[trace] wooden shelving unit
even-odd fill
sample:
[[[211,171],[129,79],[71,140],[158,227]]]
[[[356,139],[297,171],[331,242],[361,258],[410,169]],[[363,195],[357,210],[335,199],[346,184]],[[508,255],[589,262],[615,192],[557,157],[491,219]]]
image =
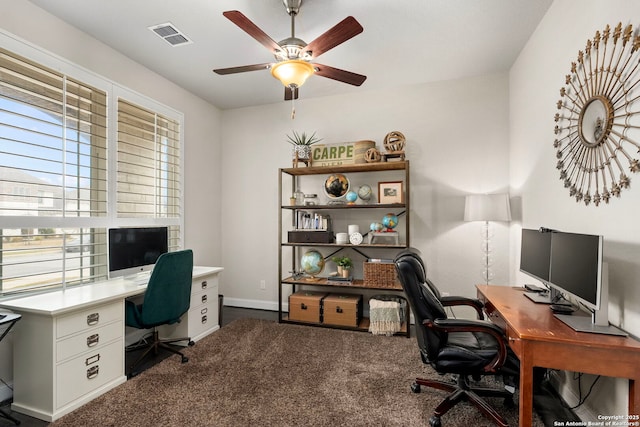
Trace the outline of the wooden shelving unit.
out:
[[[331,252],[326,259],[343,250],[349,249],[361,255],[364,261],[368,258],[394,258],[396,253],[410,245],[410,170],[408,161],[391,161],[385,162],[338,166],[283,168],[279,170],[279,234],[278,307],[279,322],[362,331],[368,331],[369,319],[364,316],[357,327],[329,325],[319,322],[304,322],[290,319],[284,305],[289,295],[300,289],[310,289],[341,293],[361,293],[367,291],[377,291],[403,297],[403,291],[399,284],[393,286],[365,284],[363,278],[356,278],[348,285],[328,283],[327,277],[309,278],[292,276],[304,248],[314,248]],[[401,218],[402,230],[402,238],[398,243],[382,242],[368,243],[366,237],[368,230],[360,230],[366,239],[360,245],[328,243],[295,243],[287,241],[286,232],[293,228],[293,224],[284,224],[285,220],[283,213],[288,212],[292,218],[298,210],[321,212],[330,212],[332,218],[349,217],[352,213],[372,211],[374,216],[386,211],[395,213]],[[310,206],[293,206],[287,203],[290,194],[284,192],[283,186],[293,190],[296,186],[296,181],[311,176],[336,174],[337,173],[350,177],[356,174],[374,174],[380,182],[389,181],[386,177],[393,173],[396,178],[399,174],[403,183],[403,203],[333,204],[318,204]],[[405,317],[399,335],[410,336],[409,320],[411,312],[406,304]],[[285,266],[285,250],[292,262],[289,267]],[[285,179],[291,180],[289,185]]]

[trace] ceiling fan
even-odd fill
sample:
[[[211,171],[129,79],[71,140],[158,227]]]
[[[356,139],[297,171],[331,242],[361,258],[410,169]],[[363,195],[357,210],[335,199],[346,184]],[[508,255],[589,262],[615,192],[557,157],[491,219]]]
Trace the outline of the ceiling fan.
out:
[[[285,87],[284,100],[297,99],[299,89],[309,76],[314,74],[349,84],[359,86],[366,80],[366,76],[340,69],[312,62],[324,53],[361,33],[363,28],[354,17],[349,16],[309,43],[295,37],[295,18],[299,11],[302,0],[282,0],[287,12],[291,18],[291,36],[277,43],[244,15],[236,10],[223,12],[223,15],[264,46],[275,56],[275,62],[217,69],[212,70],[217,74],[222,75],[269,69],[274,77],[281,81]]]

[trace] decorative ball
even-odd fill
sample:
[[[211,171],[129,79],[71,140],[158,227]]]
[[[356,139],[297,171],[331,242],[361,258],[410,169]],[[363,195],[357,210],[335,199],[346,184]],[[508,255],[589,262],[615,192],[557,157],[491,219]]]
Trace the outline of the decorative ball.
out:
[[[358,190],[358,197],[364,201],[368,201],[371,199],[372,195],[372,190],[370,186],[365,184],[365,185],[360,186]]]
[[[301,267],[304,272],[311,276],[315,276],[319,274],[323,271],[325,264],[324,258],[321,253],[315,250],[309,250],[302,255],[301,262]]]
[[[385,149],[389,152],[403,151],[405,145],[405,141],[406,141],[405,137],[401,132],[397,131],[392,131],[385,136],[384,141],[384,145]]]
[[[345,200],[346,199],[348,203],[355,203],[358,197],[357,193],[354,191],[348,191],[345,196]]]
[[[350,185],[349,181],[345,175],[341,174],[333,174],[328,177],[325,181],[324,188],[326,195],[331,198],[339,198],[345,195],[349,190]]]
[[[388,230],[386,231],[390,231],[397,226],[398,222],[398,216],[392,213],[389,213],[384,216],[382,220],[382,225]]]
[[[375,148],[371,148],[366,151],[365,155],[365,159],[367,163],[380,162],[381,160],[381,155],[379,151]]]
[[[375,222],[370,224],[370,231],[374,232],[378,232],[382,231],[384,227],[382,223]]]

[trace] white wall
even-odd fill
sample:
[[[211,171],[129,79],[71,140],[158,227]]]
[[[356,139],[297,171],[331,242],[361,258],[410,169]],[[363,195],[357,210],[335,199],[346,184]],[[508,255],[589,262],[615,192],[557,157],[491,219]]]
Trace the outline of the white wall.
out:
[[[291,167],[290,147],[285,135],[293,130],[316,132],[325,144],[367,139],[374,140],[381,149],[385,134],[396,129],[407,137],[407,156],[411,163],[411,243],[423,252],[430,277],[447,293],[475,296],[474,284],[481,282],[481,223],[463,223],[464,194],[494,192],[508,189],[508,91],[506,74],[399,88],[375,92],[366,90],[366,82],[359,94],[304,100],[304,89],[296,107],[296,120],[290,118],[290,103],[281,102],[266,106],[225,111],[222,115],[223,167],[223,229],[225,280],[222,287],[226,303],[272,309],[277,307],[277,274],[278,167]],[[495,274],[497,283],[508,283],[508,228],[503,224],[496,224]],[[267,283],[267,290],[259,290],[259,283],[263,278]]]
[[[184,135],[185,151],[185,246],[194,249],[195,264],[217,266],[221,265],[220,201],[221,197],[220,111],[215,107],[86,35],[24,0],[1,0],[0,28],[32,44],[139,93],[182,112],[185,117]],[[0,378],[10,382],[12,377],[11,334],[0,344]],[[0,401],[8,396],[4,388],[0,383]]]
[[[619,199],[613,198],[609,205],[587,206],[570,197],[559,178],[553,146],[556,106],[565,77],[570,72],[570,63],[577,60],[578,50],[584,50],[587,39],[592,39],[597,29],[602,31],[608,23],[612,28],[620,22],[624,25],[631,23],[636,31],[640,22],[640,3],[636,0],[555,0],[510,72],[510,165],[511,193],[522,200],[522,226],[534,228],[542,226],[566,231],[604,235],[605,241],[605,260],[609,263],[610,281],[610,321],[625,328],[636,336],[640,335],[640,226],[637,210],[640,206],[640,178],[636,175],[631,176],[631,188],[623,191]],[[587,408],[594,414],[625,414],[627,409],[625,381],[601,380],[587,403]],[[523,284],[526,279],[516,272],[519,259],[519,224],[512,228],[512,279]],[[583,390],[589,387],[594,378],[584,380]]]

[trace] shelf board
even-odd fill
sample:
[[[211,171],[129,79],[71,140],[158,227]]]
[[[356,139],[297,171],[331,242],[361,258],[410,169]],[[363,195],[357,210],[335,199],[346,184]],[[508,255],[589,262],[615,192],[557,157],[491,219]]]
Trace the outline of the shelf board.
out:
[[[326,204],[318,205],[282,205],[281,209],[300,210],[327,210],[350,209],[406,209],[406,204],[402,203],[386,204],[372,203],[374,204],[338,204],[330,205]]]
[[[405,170],[408,166],[408,161],[391,161],[389,162],[383,162],[347,165],[335,166],[317,166],[293,168],[281,168],[281,172],[296,176],[307,175],[313,175],[329,173],[344,173],[367,172],[389,171],[398,170]]]
[[[398,245],[392,244],[374,244],[362,243],[358,245],[348,244],[325,243],[305,242],[298,243],[288,242],[282,242],[281,245],[286,246],[311,247],[309,246],[318,247],[322,247],[359,248],[367,248],[390,249],[406,249],[407,245],[402,244]]]
[[[308,322],[293,320],[288,319],[288,314],[283,313],[281,322],[286,323],[290,323],[304,325],[310,325],[329,328],[336,329],[340,329],[355,330],[359,331],[368,332],[369,327],[370,323],[370,319],[364,316],[357,327],[343,326],[342,325],[326,324],[318,322]],[[407,336],[407,326],[406,322],[402,322],[401,326],[401,330],[394,335]]]
[[[315,280],[308,278],[293,279],[293,277],[289,277],[280,281],[284,284],[297,285],[322,286],[328,287],[345,288],[352,288],[365,289],[378,290],[399,291],[403,291],[402,287],[398,284],[392,287],[384,286],[371,286],[365,285],[363,279],[354,279],[351,284],[330,284],[327,282],[327,278],[316,278]]]

